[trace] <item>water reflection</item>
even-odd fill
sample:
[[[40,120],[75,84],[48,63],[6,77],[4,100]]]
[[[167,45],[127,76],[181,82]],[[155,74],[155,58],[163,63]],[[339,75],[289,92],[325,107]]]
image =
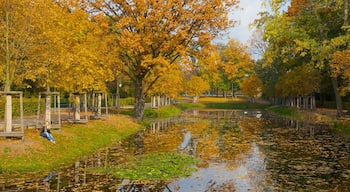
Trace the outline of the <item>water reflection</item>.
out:
[[[209,164],[208,167],[200,169],[199,171],[194,173],[191,177],[181,179],[169,184],[169,188],[173,191],[266,191],[270,190],[267,176],[265,173],[266,169],[265,160],[264,162],[265,156],[259,151],[259,147],[255,144],[251,144],[248,153],[242,156],[238,159],[233,160],[237,166],[233,167],[227,162],[223,162],[221,161]]]
[[[334,134],[327,126],[323,125],[303,122],[270,116],[261,111],[217,110],[194,110],[185,112],[178,118],[156,121],[150,124],[150,128],[136,134],[121,142],[99,151],[91,157],[84,158],[67,169],[44,175],[37,180],[32,177],[6,180],[0,177],[0,190],[7,191],[137,191],[254,191],[350,191],[350,139]],[[175,152],[193,155],[201,160],[197,166],[199,170],[190,177],[178,179],[174,181],[132,181],[120,178],[115,178],[107,173],[91,173],[89,169],[99,167],[108,167],[122,164],[135,155],[154,153],[160,152]]]

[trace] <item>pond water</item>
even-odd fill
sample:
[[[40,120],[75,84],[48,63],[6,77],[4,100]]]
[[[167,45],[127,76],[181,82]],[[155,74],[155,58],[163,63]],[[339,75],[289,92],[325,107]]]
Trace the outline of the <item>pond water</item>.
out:
[[[35,177],[31,176],[6,180],[0,178],[0,191],[140,191],[247,191],[350,191],[350,138],[336,134],[328,127],[324,125],[300,122],[268,115],[260,111],[216,110],[189,110],[175,118],[155,121],[146,129],[89,157],[84,158],[77,162],[69,168]],[[134,181],[119,179],[107,174],[99,173],[92,174],[88,169],[94,167],[112,166],[124,163],[131,157],[142,154],[159,153],[162,152],[176,152],[191,155],[200,159],[197,169],[191,176],[168,181]]]

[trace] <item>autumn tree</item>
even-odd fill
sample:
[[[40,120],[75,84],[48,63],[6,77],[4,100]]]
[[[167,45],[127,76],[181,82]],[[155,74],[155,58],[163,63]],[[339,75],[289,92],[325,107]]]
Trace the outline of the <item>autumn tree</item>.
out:
[[[348,48],[347,50],[337,51],[336,52],[332,54],[332,58],[330,62],[330,65],[332,73],[331,76],[334,78],[341,78],[342,82],[342,86],[339,87],[339,94],[343,96],[347,94],[349,92],[350,80],[350,51]],[[348,108],[348,113],[350,112],[350,108]]]
[[[177,65],[170,65],[169,68],[165,74],[161,76],[157,82],[155,82],[154,86],[152,86],[148,93],[145,93],[150,96],[156,96],[154,95],[161,96],[165,96],[165,97],[170,99],[174,99],[182,93],[184,89],[185,78],[183,73],[182,72],[179,68],[181,66]],[[146,85],[152,82],[148,82],[146,78],[145,83]]]
[[[143,116],[146,93],[158,80],[165,73],[160,73],[154,76],[154,70],[165,71],[169,65],[177,65],[180,58],[183,62],[182,65],[191,64],[191,62],[186,62],[187,56],[195,56],[197,51],[204,47],[209,46],[211,40],[221,31],[232,25],[227,16],[228,11],[237,4],[237,0],[209,1],[185,1],[181,0],[161,1],[162,2],[151,0],[147,1],[133,0],[129,1],[115,0],[111,1],[97,0],[92,1],[87,1],[86,9],[102,12],[115,22],[115,28],[120,29],[117,31],[118,37],[117,45],[120,50],[116,53],[123,63],[121,70],[124,74],[128,75],[135,85],[135,102],[134,115],[137,119],[141,120]],[[145,83],[145,79],[150,82],[146,87]]]
[[[208,82],[212,89],[220,87],[219,83],[221,80],[221,74],[219,68],[221,61],[220,57],[219,46],[212,46],[208,48],[206,48],[201,50],[201,54],[196,55],[198,57],[193,60],[195,68],[186,72],[201,76],[201,78],[207,82]]]
[[[39,87],[45,87],[47,95],[46,98],[46,112],[50,111],[50,94],[51,88],[74,93],[80,93],[93,90],[106,91],[106,82],[113,79],[111,68],[106,56],[108,47],[107,41],[109,39],[102,29],[103,23],[99,21],[92,21],[88,14],[79,9],[74,9],[73,5],[73,1],[68,3],[59,1],[51,1],[39,0],[33,3],[36,9],[35,30],[33,34],[36,43],[32,45],[31,51],[29,55],[30,61],[26,66],[27,69],[26,78],[36,82]],[[76,107],[80,105],[79,94],[75,94]],[[79,112],[76,112],[76,118],[79,119]],[[79,106],[75,108],[79,111]]]
[[[185,83],[185,90],[188,95],[193,95],[193,103],[198,103],[199,98],[201,94],[202,94],[206,91],[210,89],[208,82],[207,82],[199,76],[193,75],[192,75],[190,79]]]
[[[21,80],[21,77],[25,71],[23,68],[23,64],[26,59],[26,55],[32,41],[31,34],[33,28],[31,24],[33,19],[32,15],[33,13],[31,1],[21,0],[1,0],[0,3],[0,75],[0,81],[4,88],[4,91],[6,95],[5,114],[5,132],[12,132],[12,95],[10,94],[11,90],[11,86],[15,83],[19,84]]]
[[[331,72],[330,61],[332,53],[339,49],[345,49],[348,45],[349,39],[346,30],[342,30],[346,25],[348,5],[347,1],[315,1],[293,0],[287,11],[281,10],[282,5],[288,1],[271,1],[272,14],[265,13],[259,24],[264,28],[264,39],[268,43],[268,47],[262,56],[266,67],[273,65],[277,67],[278,71],[274,70],[273,76],[282,81],[280,77],[293,70],[303,66],[313,66],[321,74],[327,74],[331,81],[333,87],[337,105],[338,115],[342,115],[341,99],[338,88],[339,84],[339,78],[330,76]],[[278,81],[273,82],[278,84]]]
[[[253,75],[246,78],[244,78],[240,84],[240,87],[243,93],[250,97],[251,100],[254,104],[255,97],[260,94],[261,94],[262,90],[262,85],[261,81],[257,75]]]
[[[319,73],[313,66],[307,65],[302,65],[292,69],[291,71],[280,76],[279,80],[275,87],[276,92],[281,96],[288,99],[292,106],[300,107],[300,97],[304,97],[306,102],[306,97],[311,95],[316,92],[319,92],[320,85],[319,84],[321,77]],[[295,105],[293,101],[296,97],[297,101]]]
[[[238,89],[240,83],[245,76],[253,72],[254,62],[253,62],[246,46],[234,39],[230,39],[227,44],[220,48],[220,52],[221,62],[219,67],[222,74],[222,80],[227,79],[229,83],[228,87],[235,87]],[[235,90],[232,90],[233,95]]]

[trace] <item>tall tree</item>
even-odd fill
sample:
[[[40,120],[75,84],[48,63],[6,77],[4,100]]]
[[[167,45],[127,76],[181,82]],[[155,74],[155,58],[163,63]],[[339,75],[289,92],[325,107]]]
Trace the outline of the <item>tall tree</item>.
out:
[[[256,96],[260,94],[261,94],[262,90],[262,84],[258,76],[257,75],[253,75],[243,79],[240,85],[242,92],[250,97],[252,103],[253,102],[254,104],[255,98]]]
[[[137,119],[142,120],[143,116],[146,93],[163,74],[153,76],[152,70],[167,69],[167,65],[175,65],[180,58],[184,61],[188,56],[195,55],[197,51],[204,47],[209,46],[212,39],[217,36],[218,32],[232,25],[228,18],[228,11],[236,5],[238,1],[234,0],[210,1],[195,0],[191,1],[179,0],[162,1],[150,0],[145,1],[141,0],[129,0],[131,1],[117,0],[108,1],[106,0],[90,0],[86,8],[91,10],[92,7],[108,16],[115,21],[115,26],[118,30],[118,39],[117,46],[119,47],[118,56],[123,62],[122,72],[130,77],[135,85],[135,107],[134,115]],[[150,82],[146,88],[145,84],[145,78]],[[183,63],[184,64],[191,64],[191,62]]]
[[[190,79],[185,83],[185,90],[187,94],[195,96],[193,98],[193,103],[198,103],[199,98],[201,94],[208,90],[209,90],[210,86],[209,86],[208,82],[207,82],[199,76],[195,75],[192,75]]]
[[[4,92],[9,93],[14,82],[20,83],[19,82],[23,73],[23,64],[26,59],[26,54],[32,41],[30,33],[33,31],[32,22],[32,13],[33,15],[31,1],[21,0],[1,0],[0,3],[0,70],[0,79],[4,88]],[[12,132],[12,95],[6,93],[5,116],[5,132]]]
[[[349,41],[344,38],[340,41],[340,37],[344,37],[344,30],[342,30],[346,19],[347,3],[343,1],[334,0],[330,1],[326,0],[319,1],[313,0],[292,0],[287,12],[283,12],[279,8],[287,1],[273,0],[270,7],[275,8],[272,15],[267,15],[261,20],[263,24],[265,33],[264,37],[269,46],[264,54],[264,62],[268,65],[279,65],[278,77],[280,77],[294,69],[299,70],[298,67],[303,66],[307,67],[311,65],[321,73],[328,74],[331,79],[337,104],[338,116],[342,115],[342,107],[338,86],[339,86],[338,77],[331,76],[332,72],[330,65],[331,54],[338,49],[343,49]]]
[[[35,29],[32,35],[35,40],[28,55],[29,60],[26,64],[27,73],[26,78],[36,82],[37,86],[46,88],[46,100],[45,121],[50,122],[50,106],[51,88],[55,88],[59,90],[76,93],[93,90],[106,91],[106,81],[113,80],[113,76],[110,65],[107,59],[106,50],[108,46],[107,41],[109,39],[102,29],[104,23],[97,19],[93,21],[88,14],[81,10],[73,7],[74,1],[69,2],[38,0],[32,3],[36,10],[33,25]],[[75,94],[77,102],[79,94]],[[76,104],[80,107],[80,101]],[[79,111],[78,107],[74,108]],[[76,116],[77,120],[80,117]]]
[[[229,83],[228,87],[231,88],[235,88],[233,87],[239,88],[239,85],[245,76],[248,75],[253,72],[254,63],[248,51],[248,47],[244,45],[236,40],[232,39],[230,39],[227,44],[227,45],[222,46],[220,49],[220,55],[221,59],[220,66],[220,71],[222,71],[223,77],[222,75],[222,80],[226,80],[225,79],[229,80],[230,85]],[[232,94],[233,94],[235,90],[232,90]]]

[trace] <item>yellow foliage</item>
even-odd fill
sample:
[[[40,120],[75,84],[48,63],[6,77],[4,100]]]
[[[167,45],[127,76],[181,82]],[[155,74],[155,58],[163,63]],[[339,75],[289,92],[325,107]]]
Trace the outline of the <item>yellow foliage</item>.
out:
[[[185,89],[186,93],[190,95],[199,96],[206,91],[210,89],[210,85],[204,80],[201,77],[193,75],[190,80],[186,82]]]
[[[255,75],[253,75],[243,79],[240,85],[242,92],[250,97],[253,97],[261,93],[262,89],[262,83],[259,78]]]
[[[119,29],[115,46],[119,48],[115,53],[122,62],[118,63],[124,66],[117,68],[127,75],[135,82],[137,78],[142,78],[144,84],[148,84],[143,89],[147,91],[149,85],[153,87],[153,80],[160,80],[169,69],[169,65],[178,65],[181,61],[184,68],[188,69],[192,68],[194,63],[187,60],[187,56],[198,56],[198,52],[210,46],[211,40],[216,36],[219,31],[231,26],[227,16],[228,9],[234,7],[238,1],[234,0],[212,1],[185,1],[179,0],[161,1],[151,0],[147,1],[139,0],[125,1],[121,0],[109,1],[96,0],[98,1],[87,2],[86,7],[95,8],[97,12],[101,14],[101,9],[115,24],[113,26]],[[155,77],[149,80],[145,77]]]
[[[230,80],[238,80],[242,78],[247,74],[251,73],[253,68],[254,64],[249,54],[248,55],[247,47],[242,44],[234,39],[230,39],[227,45],[222,48],[221,53],[221,61],[222,59],[221,68],[222,68],[224,73],[228,76]]]
[[[42,0],[38,0],[33,4],[36,10],[35,14],[35,33],[32,34],[36,42],[32,46],[27,64],[27,78],[38,81],[40,86],[45,86],[49,85],[56,88],[67,91],[79,92],[83,90],[105,90],[105,82],[114,79],[108,62],[104,58],[108,44],[104,40],[105,35],[100,27],[98,23],[90,21],[88,14],[79,9],[71,10],[70,5],[63,3],[58,3]],[[99,21],[104,21],[100,17]]]
[[[33,28],[32,24],[33,16],[34,11],[30,0],[0,0],[0,70],[0,80],[5,86],[5,91],[10,91],[11,84],[14,82],[21,83],[24,77],[23,75],[25,71],[24,67],[23,69],[24,58],[30,48],[30,45],[33,41],[31,34],[33,32]]]
[[[164,94],[171,98],[175,98],[183,91],[184,83],[184,74],[180,71],[178,66],[176,65],[171,65],[173,66],[168,66],[168,68],[164,68],[164,73],[161,74],[163,75],[158,76],[158,74],[151,75],[147,76],[145,83],[145,87],[148,87],[151,82],[152,84],[152,80],[155,80],[155,78],[160,77],[155,82],[153,86],[152,85],[148,91],[147,89],[147,95],[159,95]]]

